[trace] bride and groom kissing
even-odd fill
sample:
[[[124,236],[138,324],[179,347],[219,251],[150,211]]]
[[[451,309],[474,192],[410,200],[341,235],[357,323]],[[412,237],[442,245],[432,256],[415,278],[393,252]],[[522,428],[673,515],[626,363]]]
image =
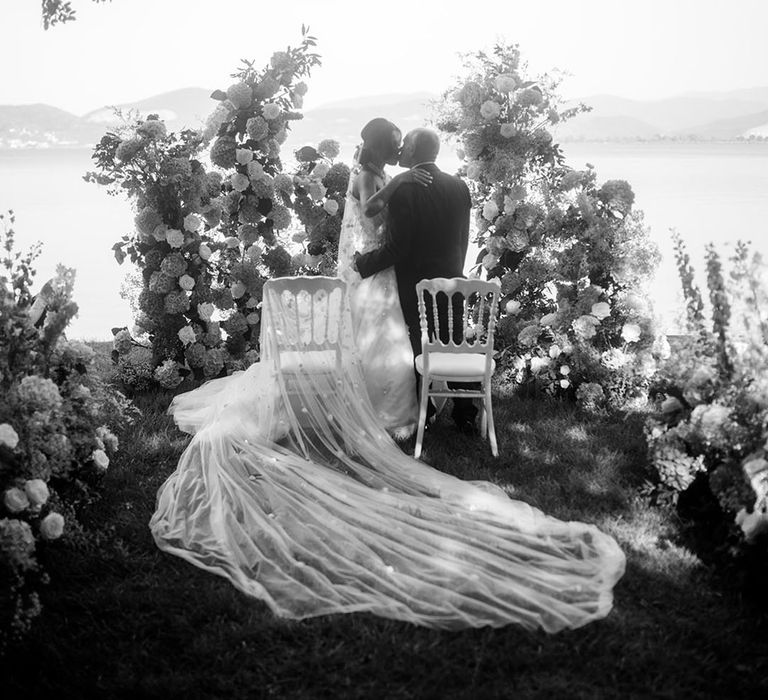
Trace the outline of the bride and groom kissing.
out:
[[[265,285],[262,312],[261,359],[246,370],[213,380],[174,398],[169,409],[178,427],[192,435],[175,469],[158,491],[156,508],[149,525],[158,547],[232,583],[246,595],[262,600],[278,617],[300,619],[330,614],[363,612],[433,628],[454,629],[512,624],[554,632],[603,618],[612,610],[612,589],[624,572],[625,556],[614,539],[591,524],[560,521],[510,496],[498,485],[483,481],[465,481],[413,458],[391,437],[411,434],[417,413],[414,355],[421,351],[415,285],[421,278],[461,276],[468,244],[470,199],[466,184],[435,166],[440,142],[432,131],[417,128],[404,137],[393,123],[377,118],[363,128],[363,144],[350,182],[339,240],[338,280],[322,280],[346,291],[340,366],[316,373],[301,368],[309,353],[298,336],[282,356],[286,323],[301,316],[297,301],[285,303]],[[468,399],[455,402],[453,416],[460,430],[472,429],[475,408]],[[281,365],[284,354],[298,357],[289,390]],[[409,169],[389,179],[383,168],[398,163]]]
[[[471,200],[468,188],[460,178],[443,173],[435,163],[441,145],[437,133],[425,128],[417,128],[407,133],[401,144],[401,132],[395,124],[383,118],[376,118],[366,124],[361,133],[363,141],[356,158],[357,164],[350,182],[339,246],[339,273],[349,284],[354,324],[369,396],[385,426],[396,433],[408,432],[416,419],[420,377],[413,367],[413,359],[421,353],[421,333],[415,285],[422,279],[440,277],[462,277],[469,238]],[[454,398],[452,416],[457,429],[468,434],[476,434],[475,420],[478,410],[470,398]],[[438,307],[442,342],[448,342],[447,303]],[[397,164],[408,170],[390,179],[384,171],[384,166]],[[462,336],[460,308],[454,315],[454,335]],[[435,413],[435,406],[430,402],[427,415],[428,422]],[[464,388],[466,384],[450,383],[450,388]],[[454,304],[461,307],[461,299],[454,296]]]

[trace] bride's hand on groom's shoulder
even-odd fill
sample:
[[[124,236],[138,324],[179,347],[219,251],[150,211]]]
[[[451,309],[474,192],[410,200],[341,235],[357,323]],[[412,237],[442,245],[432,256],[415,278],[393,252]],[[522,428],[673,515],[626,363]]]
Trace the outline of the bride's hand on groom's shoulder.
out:
[[[398,179],[400,184],[410,182],[422,185],[426,187],[432,183],[433,177],[429,172],[421,168],[416,167],[398,174],[392,179]]]

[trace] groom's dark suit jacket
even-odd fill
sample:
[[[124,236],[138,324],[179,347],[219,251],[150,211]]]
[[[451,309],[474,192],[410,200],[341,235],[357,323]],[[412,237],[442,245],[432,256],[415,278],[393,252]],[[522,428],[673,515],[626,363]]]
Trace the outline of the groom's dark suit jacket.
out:
[[[471,201],[468,187],[460,178],[443,173],[434,163],[418,165],[432,174],[433,181],[428,187],[415,183],[406,183],[399,186],[389,201],[389,228],[385,243],[380,248],[360,256],[357,263],[358,269],[363,278],[394,265],[400,301],[415,356],[421,353],[421,345],[417,299],[414,286],[422,279],[436,277],[462,277],[468,244]]]

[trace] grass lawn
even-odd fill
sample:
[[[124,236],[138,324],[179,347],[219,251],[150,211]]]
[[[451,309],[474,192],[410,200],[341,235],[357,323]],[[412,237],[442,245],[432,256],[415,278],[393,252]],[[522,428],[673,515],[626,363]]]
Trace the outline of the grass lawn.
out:
[[[628,556],[627,572],[615,589],[615,610],[603,621],[552,636],[511,627],[453,632],[434,631],[362,614],[334,616],[297,622],[276,619],[261,602],[247,598],[225,580],[157,550],[147,529],[157,489],[174,467],[188,440],[164,413],[171,395],[157,394],[136,399],[143,417],[122,436],[120,455],[109,468],[102,497],[85,515],[86,536],[70,538],[51,550],[46,563],[52,582],[42,592],[44,610],[26,641],[1,660],[7,667],[2,679],[2,697],[109,698],[113,697],[256,698],[260,697],[451,698],[768,698],[768,619],[730,584],[679,544],[675,523],[634,495],[644,476],[645,456],[641,415],[591,415],[564,404],[496,395],[495,406],[501,456],[494,460],[486,443],[457,434],[442,422],[427,435],[425,461],[462,478],[492,480],[513,495],[559,518],[589,521],[615,536]]]

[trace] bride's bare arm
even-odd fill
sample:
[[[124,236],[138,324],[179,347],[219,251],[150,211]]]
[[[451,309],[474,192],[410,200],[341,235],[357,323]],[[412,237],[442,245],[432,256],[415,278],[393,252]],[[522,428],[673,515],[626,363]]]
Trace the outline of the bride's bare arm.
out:
[[[363,168],[358,177],[358,192],[362,210],[364,215],[371,218],[377,215],[387,206],[392,195],[402,183],[412,182],[427,186],[432,182],[432,175],[425,170],[418,168],[413,168],[395,176],[383,187],[377,190],[375,176]]]

